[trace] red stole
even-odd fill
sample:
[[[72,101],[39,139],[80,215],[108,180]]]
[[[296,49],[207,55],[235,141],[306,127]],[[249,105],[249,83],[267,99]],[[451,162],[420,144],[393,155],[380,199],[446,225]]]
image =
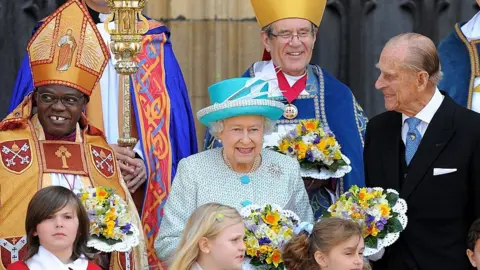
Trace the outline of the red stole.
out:
[[[293,86],[290,86],[286,77],[284,73],[280,71],[276,73],[278,82],[278,85],[284,96],[287,100],[290,103],[294,101],[306,87],[307,79],[307,74],[306,74],[296,81]]]

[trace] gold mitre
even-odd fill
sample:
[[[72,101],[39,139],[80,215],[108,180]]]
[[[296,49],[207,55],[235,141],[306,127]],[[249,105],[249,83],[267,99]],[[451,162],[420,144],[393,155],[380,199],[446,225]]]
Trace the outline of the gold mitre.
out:
[[[84,4],[77,0],[70,0],[59,8],[51,15],[46,18],[29,43],[27,48],[35,87],[51,84],[56,84],[68,86],[76,89],[89,96],[99,80],[110,57],[108,50],[95,24],[89,14]]]
[[[302,18],[310,21],[318,27],[320,23],[325,10],[327,0],[250,0],[258,22],[261,28],[281,19],[292,18]]]

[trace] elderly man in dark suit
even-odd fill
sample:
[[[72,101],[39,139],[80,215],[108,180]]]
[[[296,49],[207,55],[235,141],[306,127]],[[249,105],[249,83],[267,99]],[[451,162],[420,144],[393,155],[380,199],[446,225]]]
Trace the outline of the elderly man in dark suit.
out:
[[[438,55],[434,43],[428,38],[418,34],[409,33],[397,36],[391,39],[384,48],[377,66],[381,73],[375,85],[384,94],[385,106],[388,111],[375,117],[368,123],[365,144],[364,157],[367,186],[396,189],[407,202],[409,222],[405,231],[401,233],[399,240],[385,251],[383,258],[374,264],[374,270],[405,270],[409,269],[434,270],[454,270],[471,269],[466,255],[466,240],[469,225],[480,215],[480,115],[458,105],[448,96],[435,87],[442,76]]]

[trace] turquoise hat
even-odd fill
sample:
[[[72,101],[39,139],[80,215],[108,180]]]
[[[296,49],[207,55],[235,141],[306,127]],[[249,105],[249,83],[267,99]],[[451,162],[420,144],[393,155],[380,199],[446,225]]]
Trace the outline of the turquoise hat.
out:
[[[268,98],[269,89],[268,82],[254,78],[233,78],[222,81],[210,86],[208,90],[212,105],[198,111],[197,117],[201,123],[207,126],[214,122],[237,116],[246,115],[260,115],[268,118],[273,121],[280,119],[286,106],[282,103]]]

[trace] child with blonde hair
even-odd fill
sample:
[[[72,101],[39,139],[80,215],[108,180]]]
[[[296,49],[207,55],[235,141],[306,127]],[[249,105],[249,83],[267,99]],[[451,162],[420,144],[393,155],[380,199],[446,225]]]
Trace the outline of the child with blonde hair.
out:
[[[296,236],[289,241],[285,246],[283,254],[284,264],[288,270],[322,270],[326,269],[343,270],[350,270],[354,269],[358,270],[369,269],[368,263],[365,263],[363,255],[364,247],[364,241],[362,235],[362,229],[358,224],[351,221],[338,218],[327,218],[321,220],[314,225],[305,223],[300,224],[295,230]]]
[[[216,270],[227,269],[238,270],[242,269],[242,264],[245,252],[245,247],[244,243],[245,231],[243,220],[237,210],[231,207],[215,203],[208,203],[197,208],[188,219],[180,242],[176,250],[175,255],[168,269],[183,270]]]

